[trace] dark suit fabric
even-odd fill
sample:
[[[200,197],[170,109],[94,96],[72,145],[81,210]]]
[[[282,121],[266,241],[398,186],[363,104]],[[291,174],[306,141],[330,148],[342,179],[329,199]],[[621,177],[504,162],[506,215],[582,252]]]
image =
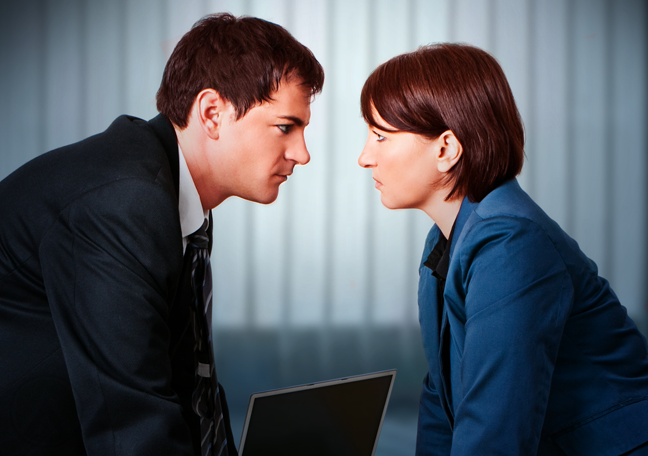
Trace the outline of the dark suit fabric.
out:
[[[2,350],[0,361],[0,446],[4,455],[164,455],[194,455],[198,419],[189,407],[194,380],[193,335],[189,324],[189,308],[181,276],[183,264],[182,239],[178,208],[178,155],[176,137],[171,124],[161,115],[149,122],[122,115],[102,134],[45,154],[24,165],[0,183],[0,338]]]
[[[420,267],[419,312],[423,343],[429,368],[421,394],[416,455],[531,455],[610,456],[624,454],[648,441],[648,349],[645,338],[641,335],[605,279],[599,277],[596,265],[582,253],[577,244],[529,198],[514,179],[497,188],[477,204],[464,199],[456,221],[442,303],[437,297],[437,280],[424,263],[439,238],[440,230],[434,225],[428,236]]]

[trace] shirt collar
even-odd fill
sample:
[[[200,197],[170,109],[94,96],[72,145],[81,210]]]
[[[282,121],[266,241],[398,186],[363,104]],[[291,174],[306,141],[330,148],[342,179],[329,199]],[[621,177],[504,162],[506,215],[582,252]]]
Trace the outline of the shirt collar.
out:
[[[423,264],[432,270],[432,275],[438,279],[444,280],[446,279],[449,266],[451,246],[456,224],[456,218],[447,241],[440,229],[439,232],[439,239]]]
[[[199,194],[187,165],[184,155],[178,144],[179,158],[179,203],[178,205],[180,217],[181,230],[183,238],[188,236],[198,230],[203,224],[205,219],[208,219],[208,212],[203,209]]]

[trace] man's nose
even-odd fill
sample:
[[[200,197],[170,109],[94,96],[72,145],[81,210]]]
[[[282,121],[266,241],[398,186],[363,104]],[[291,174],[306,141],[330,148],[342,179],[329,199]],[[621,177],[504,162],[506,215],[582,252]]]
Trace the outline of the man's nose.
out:
[[[296,143],[288,150],[286,154],[286,158],[294,161],[298,164],[302,165],[306,165],[310,160],[310,155],[307,149],[305,142],[305,138],[302,136],[297,143]]]

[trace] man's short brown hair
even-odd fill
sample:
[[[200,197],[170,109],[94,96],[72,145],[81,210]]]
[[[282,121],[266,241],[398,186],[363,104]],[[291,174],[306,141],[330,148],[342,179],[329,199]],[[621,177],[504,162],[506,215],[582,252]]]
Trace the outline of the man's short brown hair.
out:
[[[161,85],[157,93],[157,110],[179,128],[186,128],[191,108],[198,93],[207,88],[213,89],[234,106],[238,120],[255,106],[269,99],[284,78],[295,78],[314,95],[322,91],[325,72],[310,50],[295,39],[287,30],[276,24],[253,17],[235,17],[227,12],[207,16],[199,20],[180,40],[166,64]]]
[[[449,173],[446,183],[452,185],[448,198],[466,195],[472,201],[480,201],[491,191],[520,173],[524,158],[524,128],[513,96],[503,71],[495,58],[483,50],[465,44],[438,44],[420,48],[416,51],[395,57],[376,68],[366,81],[361,93],[361,107],[363,116],[367,123],[378,128],[383,128],[374,117],[373,109],[396,130],[418,134],[434,140],[447,130],[452,131],[463,147],[462,157]]]

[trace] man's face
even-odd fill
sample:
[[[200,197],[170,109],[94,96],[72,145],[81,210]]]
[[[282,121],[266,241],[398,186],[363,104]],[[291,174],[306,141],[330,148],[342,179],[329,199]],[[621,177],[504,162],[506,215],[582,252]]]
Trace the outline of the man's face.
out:
[[[310,92],[300,84],[300,79],[283,80],[277,91],[272,94],[272,100],[256,106],[240,119],[236,120],[233,107],[223,116],[219,134],[219,148],[232,165],[227,167],[233,172],[227,178],[229,190],[231,194],[248,200],[265,204],[271,203],[277,198],[280,184],[286,181],[297,164],[305,165],[310,159],[305,143],[304,131],[310,120]]]

